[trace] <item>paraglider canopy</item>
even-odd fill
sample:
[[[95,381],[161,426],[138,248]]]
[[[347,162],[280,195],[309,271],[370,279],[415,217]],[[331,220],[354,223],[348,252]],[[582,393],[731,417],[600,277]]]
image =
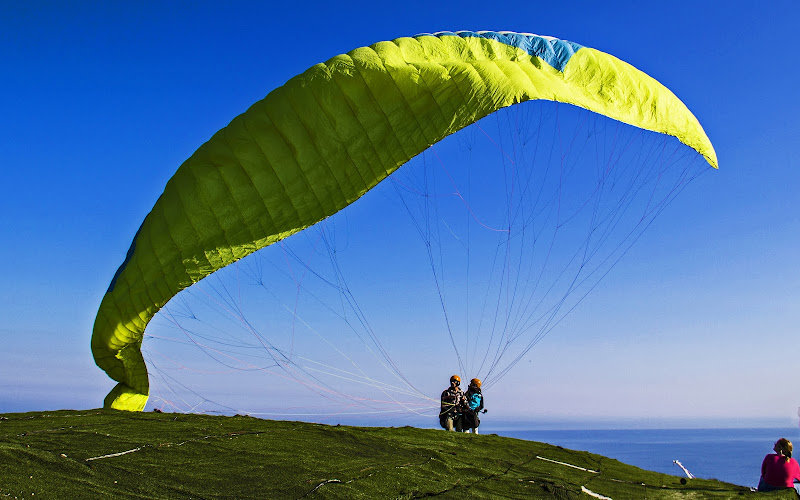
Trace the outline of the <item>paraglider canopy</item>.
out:
[[[569,41],[523,33],[461,31],[419,35],[359,48],[316,65],[277,88],[213,136],[181,165],[140,227],[101,304],[96,318],[91,345],[95,361],[118,385],[106,396],[105,407],[142,411],[149,395],[148,373],[140,348],[147,323],[175,294],[225,266],[325,219],[352,203],[416,155],[447,136],[504,107],[541,98],[576,105],[637,127],[673,136],[702,155],[712,167],[718,166],[714,149],[696,118],[672,92],[648,75],[610,55]]]

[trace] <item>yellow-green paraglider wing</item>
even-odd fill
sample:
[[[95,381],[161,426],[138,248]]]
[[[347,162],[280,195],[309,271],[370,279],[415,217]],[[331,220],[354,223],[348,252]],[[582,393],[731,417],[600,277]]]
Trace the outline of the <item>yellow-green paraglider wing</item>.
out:
[[[445,137],[503,107],[536,98],[577,105],[640,128],[671,135],[703,155],[711,166],[718,166],[714,149],[695,117],[675,95],[651,77],[608,54],[570,42],[528,34],[500,32],[446,32],[399,39],[356,49],[314,66],[267,95],[207,141],[177,170],[137,233],[100,306],[91,342],[95,362],[118,384],[106,398],[105,407],[142,411],[149,393],[147,369],[139,349],[149,320],[178,292],[219,269],[330,216],[349,205],[412,158]]]

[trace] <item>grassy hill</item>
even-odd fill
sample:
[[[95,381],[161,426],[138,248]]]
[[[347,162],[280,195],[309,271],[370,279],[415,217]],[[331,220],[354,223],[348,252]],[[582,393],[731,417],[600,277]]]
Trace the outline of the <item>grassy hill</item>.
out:
[[[243,416],[227,417],[188,414],[132,413],[109,410],[65,411],[0,414],[0,498],[36,498],[73,499],[88,498],[207,499],[420,498],[532,498],[585,499],[604,497],[615,499],[797,498],[793,490],[768,494],[751,493],[748,488],[712,480],[692,479],[683,484],[678,477],[647,471],[605,457],[544,444],[490,435],[475,435],[414,428],[377,428],[333,426],[295,422],[262,420]]]

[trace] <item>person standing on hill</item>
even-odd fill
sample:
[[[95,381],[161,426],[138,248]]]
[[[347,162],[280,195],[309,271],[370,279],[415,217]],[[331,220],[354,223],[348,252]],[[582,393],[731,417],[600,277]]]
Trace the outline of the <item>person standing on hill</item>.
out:
[[[792,458],[792,443],[785,438],[781,438],[775,444],[773,449],[776,453],[767,455],[762,462],[761,475],[758,487],[759,492],[772,491],[787,488],[794,488],[794,481],[800,481],[800,465],[796,460]]]
[[[450,377],[450,386],[446,390],[442,392],[440,400],[441,404],[439,418],[441,427],[449,431],[461,431],[461,408],[464,402],[464,395],[460,388],[461,379],[457,374]]]
[[[473,377],[465,395],[465,401],[464,408],[462,412],[462,428],[469,433],[471,429],[474,434],[478,434],[478,428],[480,424],[480,420],[479,415],[480,411],[484,409],[484,399],[481,390],[481,380]]]

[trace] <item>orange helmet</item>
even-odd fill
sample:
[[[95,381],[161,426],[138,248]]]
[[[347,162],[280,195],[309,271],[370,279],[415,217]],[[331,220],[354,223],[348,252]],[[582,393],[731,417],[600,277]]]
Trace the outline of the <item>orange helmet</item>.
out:
[[[481,380],[477,378],[473,378],[470,382],[470,385],[474,385],[475,387],[480,388],[481,386]]]
[[[455,381],[456,382],[460,385],[461,380],[460,376],[456,375],[452,375],[450,378],[450,381],[451,383]]]

